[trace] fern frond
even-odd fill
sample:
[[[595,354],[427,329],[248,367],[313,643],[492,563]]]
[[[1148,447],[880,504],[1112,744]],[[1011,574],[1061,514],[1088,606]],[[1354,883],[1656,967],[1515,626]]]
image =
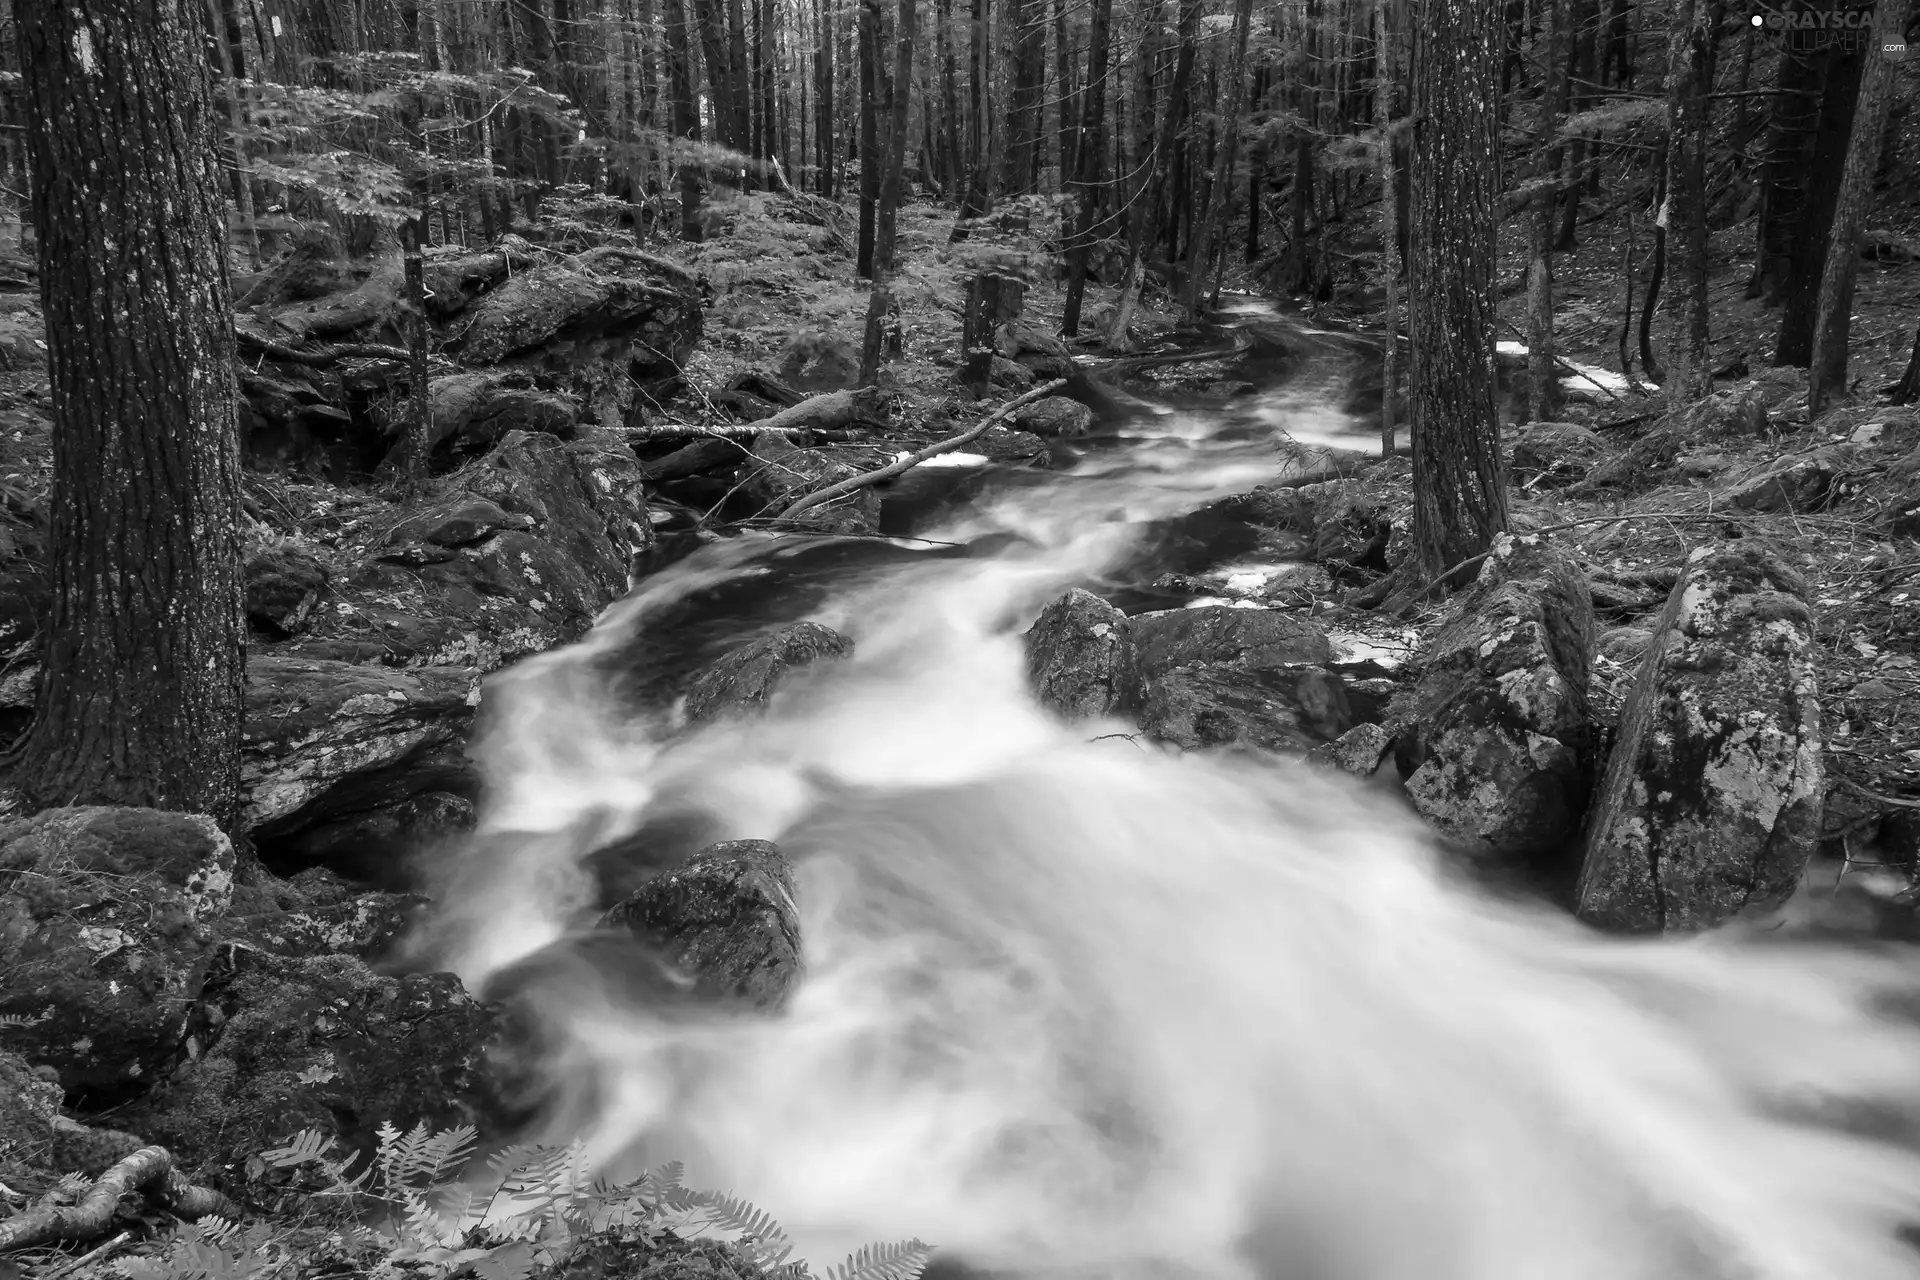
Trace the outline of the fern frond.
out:
[[[739,1234],[761,1267],[770,1269],[784,1261],[794,1248],[783,1229],[771,1215],[743,1199],[719,1193],[697,1193],[692,1198],[697,1207],[704,1209],[712,1226]]]
[[[918,1280],[931,1260],[933,1252],[929,1246],[916,1239],[909,1241],[865,1246],[849,1257],[840,1267],[828,1269],[826,1280]]]
[[[334,1147],[337,1139],[316,1129],[306,1129],[295,1135],[286,1146],[267,1150],[260,1153],[262,1159],[275,1168],[290,1168],[325,1160]]]
[[[416,1176],[432,1185],[437,1185],[449,1177],[471,1158],[477,1139],[477,1130],[471,1125],[464,1124],[432,1135],[421,1144],[416,1155],[418,1165]]]

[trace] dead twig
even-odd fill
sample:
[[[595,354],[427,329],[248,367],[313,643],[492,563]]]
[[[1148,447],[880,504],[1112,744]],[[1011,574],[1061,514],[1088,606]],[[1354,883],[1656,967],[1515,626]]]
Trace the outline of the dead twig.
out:
[[[22,1248],[60,1239],[86,1240],[104,1233],[110,1225],[121,1197],[139,1190],[153,1203],[189,1220],[214,1215],[238,1219],[242,1210],[221,1193],[186,1182],[174,1169],[172,1156],[164,1147],[150,1146],[137,1150],[105,1171],[74,1207],[38,1206],[0,1223],[0,1251]]]
[[[800,497],[779,512],[779,518],[790,519],[800,512],[826,503],[904,472],[934,456],[954,450],[976,439],[1020,406],[1052,394],[1066,385],[1066,379],[1055,379],[1008,401],[967,431],[925,447],[878,469],[854,476]]]

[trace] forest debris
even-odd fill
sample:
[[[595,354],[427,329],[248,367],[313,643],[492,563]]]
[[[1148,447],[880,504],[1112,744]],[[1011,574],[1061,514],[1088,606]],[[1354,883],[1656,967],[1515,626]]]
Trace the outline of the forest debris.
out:
[[[186,1182],[173,1168],[173,1157],[165,1147],[149,1146],[136,1151],[105,1172],[74,1207],[40,1205],[0,1224],[0,1250],[16,1249],[62,1239],[86,1240],[104,1234],[113,1220],[120,1198],[132,1191],[142,1191],[151,1202],[189,1220],[211,1215],[237,1219],[242,1214],[238,1205],[216,1191]]]
[[[974,440],[1023,405],[1051,394],[1066,385],[1066,379],[1055,379],[1007,402],[969,430],[916,451],[885,466],[847,479],[802,496],[777,513],[783,519],[790,519],[799,513],[905,472],[936,455],[954,450]],[[762,425],[770,428],[784,413]]]

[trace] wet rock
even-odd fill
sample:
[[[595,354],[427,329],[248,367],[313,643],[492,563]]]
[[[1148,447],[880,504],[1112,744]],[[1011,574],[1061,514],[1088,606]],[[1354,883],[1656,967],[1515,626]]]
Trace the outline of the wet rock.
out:
[[[1632,666],[1642,659],[1653,638],[1653,633],[1649,628],[1634,626],[1612,627],[1601,634],[1596,642],[1595,651],[1598,656],[1622,666]]]
[[[451,973],[382,976],[350,956],[284,957],[236,944],[221,946],[179,1041],[184,1062],[130,1114],[128,1125],[190,1161],[241,1160],[309,1128],[337,1136],[350,1148],[369,1148],[382,1121],[406,1128],[423,1121],[436,1130],[467,1122],[487,1132],[498,1128],[485,1066],[497,1031],[493,1014],[470,997]]]
[[[1277,751],[1304,750],[1338,736],[1352,726],[1352,712],[1339,681],[1323,668],[1332,658],[1331,644],[1320,628],[1289,614],[1271,610],[1208,606],[1137,615],[1128,624],[1133,657],[1122,704],[1150,737],[1185,748],[1246,747]]]
[[[586,419],[608,428],[620,426],[635,404],[642,383],[676,376],[702,334],[703,316],[698,283],[688,272],[662,259],[623,247],[610,246],[588,251],[572,259],[515,275],[473,303],[453,349],[466,367],[497,366],[552,385],[571,402],[586,407]]]
[[[602,927],[626,931],[657,951],[691,981],[693,996],[710,1000],[739,1001],[757,1009],[773,1009],[783,1004],[800,974],[801,962],[799,923],[790,866],[777,846],[767,841],[747,840],[718,844],[705,849],[684,866],[655,878],[603,916]]]
[[[244,568],[245,607],[250,622],[274,634],[291,635],[302,631],[328,583],[328,573],[324,565],[312,555],[293,546],[278,546],[264,549],[249,558]]]
[[[806,494],[860,474],[860,469],[823,450],[797,447],[783,433],[764,432],[753,438],[752,457],[743,487],[747,496],[765,509],[777,511]],[[881,497],[875,488],[870,485],[824,505],[813,507],[800,514],[795,522],[799,527],[830,533],[870,533],[877,530]]]
[[[1016,392],[1028,390],[1037,384],[1038,380],[1032,369],[997,354],[992,358],[989,377],[992,385]]]
[[[234,846],[209,817],[136,808],[80,807],[51,810],[0,825],[0,1014],[23,1020],[7,1029],[7,1046],[57,1070],[67,1089],[104,1096],[151,1081],[170,1059],[214,928],[231,903],[235,870]]]
[[[852,344],[830,333],[815,332],[796,335],[782,352],[779,365],[781,379],[798,390],[813,393],[821,393],[850,388],[857,383],[859,370],[859,353]]]
[[[417,542],[441,548],[457,548],[474,544],[504,529],[526,529],[531,527],[531,517],[511,515],[492,500],[470,494],[461,494],[397,523],[387,537],[388,545],[398,547]]]
[[[1543,537],[1501,535],[1474,584],[1456,600],[1422,656],[1414,684],[1395,701],[1388,721],[1396,740],[1396,761],[1413,805],[1431,825],[1472,855],[1503,859],[1536,859],[1554,856],[1575,840],[1588,798],[1590,741],[1589,670],[1594,618],[1586,581],[1577,566]]]
[[[1760,381],[1708,396],[1686,412],[1681,430],[1684,437],[1695,442],[1721,436],[1754,436],[1764,434],[1770,427],[1769,408],[1781,399],[1782,389]]]
[[[1514,439],[1512,463],[1513,477],[1516,483],[1549,487],[1583,480],[1606,450],[1605,440],[1596,432],[1575,424],[1542,422],[1523,427]]]
[[[439,787],[445,773],[435,763],[434,750],[462,742],[479,700],[478,672],[471,668],[418,668],[411,671],[310,659],[259,656],[248,663],[247,715],[242,760],[242,822],[259,839],[274,839],[325,820],[375,809]]]
[[[566,1253],[564,1262],[546,1275],[545,1280],[766,1280],[768,1269],[756,1262],[743,1245],[714,1239],[682,1238],[664,1232],[645,1243],[594,1236]]]
[[[1018,429],[1047,439],[1077,439],[1085,436],[1094,424],[1094,413],[1086,405],[1064,396],[1048,396],[1022,407],[1013,415],[1013,424]]]
[[[630,451],[595,441],[562,442],[552,437],[514,433],[485,457],[445,480],[435,500],[374,530],[364,563],[338,576],[301,638],[274,651],[276,655],[418,667],[471,666],[484,671],[579,637],[606,606],[625,593],[637,565],[656,543],[639,464]]]
[[[1090,592],[1075,588],[1046,607],[1024,636],[1029,683],[1039,704],[1070,720],[1106,716],[1118,706],[1131,664],[1127,617],[1114,606]]]
[[[271,852],[277,867],[314,866],[332,868],[365,883],[391,882],[401,877],[411,858],[442,846],[472,830],[476,821],[475,797],[477,781],[465,759],[432,754],[406,761],[403,769],[388,770],[377,780],[398,797],[375,806],[297,827],[271,841]],[[436,789],[407,793],[412,785],[430,788],[436,785],[460,785],[466,793]],[[362,799],[371,800],[380,793],[371,787],[362,792]]]
[[[1762,543],[1743,540],[1696,550],[1662,613],[1647,659],[1625,704],[1590,826],[1578,897],[1578,914],[1590,923],[1620,931],[1673,933],[1706,928],[1741,913],[1771,908],[1790,895],[1819,839],[1823,788],[1814,630],[1806,583]]]
[[[256,868],[248,883],[236,886],[233,904],[217,930],[221,942],[238,942],[276,955],[299,957],[341,954],[371,961],[387,955],[413,925],[429,901],[416,893],[369,891],[324,867],[313,867],[285,881]]]
[[[0,1050],[0,1172],[20,1190],[28,1189],[10,1166],[22,1163],[42,1176],[33,1181],[49,1181],[77,1172],[92,1178],[145,1144],[142,1139],[120,1131],[85,1126],[62,1114],[63,1089],[53,1068],[33,1064],[15,1054]]]
[[[449,451],[454,457],[478,454],[513,431],[522,431],[571,438],[577,429],[577,408],[568,397],[539,389],[524,375],[486,371],[456,373],[433,379],[430,388],[431,428],[428,441],[430,451]],[[390,434],[399,434],[410,421],[406,411],[394,410],[386,424]]]
[[[815,623],[800,623],[782,629],[730,651],[695,675],[687,687],[685,710],[689,721],[699,723],[724,716],[758,712],[794,671],[825,659],[839,659],[853,652],[853,642],[833,630]]]
[[[1313,559],[1324,564],[1384,572],[1387,567],[1387,552],[1393,533],[1391,518],[1375,496],[1361,482],[1351,480],[1337,480],[1302,486],[1297,490],[1298,499],[1307,503],[1311,534],[1310,554]]]
[[[1358,724],[1336,739],[1313,748],[1305,755],[1308,763],[1337,770],[1357,777],[1369,777],[1375,774],[1392,751],[1393,737],[1386,728],[1377,724]]]
[[[1760,512],[1809,512],[1818,510],[1825,504],[1837,479],[1846,469],[1847,455],[1843,450],[1828,448],[1768,464],[1721,495],[1721,502],[1739,509]]]

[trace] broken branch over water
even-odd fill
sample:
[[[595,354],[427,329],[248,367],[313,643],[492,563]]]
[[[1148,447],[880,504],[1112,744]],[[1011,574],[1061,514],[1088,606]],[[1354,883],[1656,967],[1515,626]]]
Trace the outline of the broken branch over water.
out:
[[[800,497],[779,513],[781,519],[788,519],[803,511],[823,504],[902,473],[934,456],[951,451],[976,439],[1022,405],[1053,394],[1066,385],[1066,379],[1057,379],[1041,385],[1006,402],[975,426],[960,434],[935,443],[880,468],[841,481]]]

